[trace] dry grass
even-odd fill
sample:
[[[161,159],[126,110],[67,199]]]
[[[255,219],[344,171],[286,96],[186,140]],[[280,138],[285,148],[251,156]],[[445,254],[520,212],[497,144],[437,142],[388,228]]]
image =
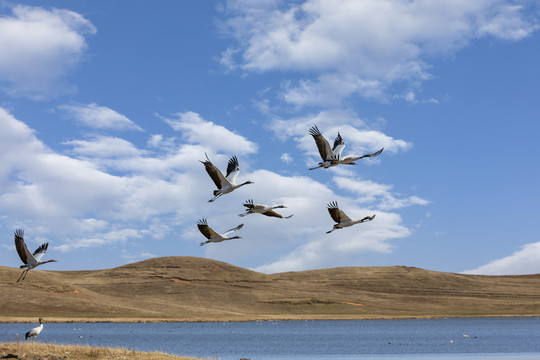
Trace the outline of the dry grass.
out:
[[[0,358],[11,359],[40,360],[97,360],[119,360],[123,359],[130,360],[194,360],[194,358],[182,357],[167,354],[159,352],[139,352],[126,349],[116,348],[105,348],[85,346],[60,345],[27,342],[23,343],[6,343],[0,344]]]
[[[345,319],[464,316],[531,316],[540,314],[540,275],[516,276],[479,276],[437,272],[403,266],[385,267],[349,267],[266,275],[214,260],[192,257],[167,257],[152,259],[112,269],[92,271],[31,271],[22,283],[15,283],[20,273],[19,269],[0,267],[0,321],[22,321],[35,322],[39,316],[51,321],[233,321],[288,319]]]

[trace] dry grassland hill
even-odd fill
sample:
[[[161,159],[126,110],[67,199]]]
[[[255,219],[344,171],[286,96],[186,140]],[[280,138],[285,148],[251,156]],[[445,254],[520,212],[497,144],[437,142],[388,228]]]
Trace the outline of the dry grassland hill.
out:
[[[47,271],[31,270],[24,282],[16,283],[21,269],[0,267],[0,321],[35,321],[39,316],[51,321],[215,321],[289,319],[342,319],[464,316],[540,315],[540,275],[516,276],[479,276],[437,272],[403,266],[385,267],[348,267],[274,274],[268,275],[233,266],[224,262],[194,257],[165,257],[151,259],[111,269],[90,271]]]

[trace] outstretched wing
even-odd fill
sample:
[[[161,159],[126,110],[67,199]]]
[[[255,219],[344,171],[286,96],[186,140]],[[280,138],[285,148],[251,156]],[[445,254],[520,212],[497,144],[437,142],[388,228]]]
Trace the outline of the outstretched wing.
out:
[[[378,151],[374,153],[370,154],[367,154],[360,157],[358,158],[360,159],[368,157],[375,157],[379,155],[383,152],[384,148],[384,147],[382,148]]]
[[[17,252],[21,260],[24,264],[28,264],[32,262],[35,262],[35,259],[28,249],[24,241],[24,230],[20,229],[17,229],[14,234],[14,239]]]
[[[201,233],[208,239],[214,238],[218,238],[219,234],[214,231],[213,229],[208,226],[207,221],[207,220],[203,218],[198,221],[197,226]]]
[[[343,211],[338,208],[338,205],[336,201],[335,201],[328,204],[327,207],[330,215],[335,222],[338,223],[346,221],[351,221],[351,220]]]
[[[33,254],[34,258],[38,261],[41,261],[41,259],[46,252],[48,248],[48,242],[41,245],[41,246],[37,248]]]
[[[271,209],[261,214],[271,217],[283,218],[283,216]]]
[[[241,224],[236,227],[228,230],[221,235],[225,236],[230,233],[233,232],[234,232],[241,229],[244,225],[245,224]]]
[[[238,160],[236,156],[232,156],[229,160],[227,168],[226,178],[229,182],[234,183],[236,182],[236,179],[239,173],[239,165]]]
[[[249,209],[253,209],[255,206],[252,199],[247,200],[243,205]]]
[[[345,146],[345,143],[342,138],[339,132],[336,138],[335,139],[334,144],[332,149],[333,155],[335,158],[339,159],[343,150]]]
[[[207,154],[205,154],[207,159],[208,160],[202,161],[199,162],[203,163],[208,174],[211,178],[215,184],[218,189],[220,189],[226,184],[227,180],[216,166],[214,166],[208,158]]]
[[[308,130],[311,136],[312,135],[315,141],[320,155],[323,161],[328,161],[334,159],[334,155],[332,149],[327,140],[323,136],[317,127],[318,126],[314,126]]]

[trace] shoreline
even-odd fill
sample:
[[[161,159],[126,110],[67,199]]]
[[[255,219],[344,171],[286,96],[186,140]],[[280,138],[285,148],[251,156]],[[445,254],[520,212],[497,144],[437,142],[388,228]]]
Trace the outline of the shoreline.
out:
[[[232,318],[228,319],[198,318],[200,319],[186,318],[163,319],[157,318],[98,318],[94,319],[82,318],[57,318],[59,317],[43,318],[46,323],[206,323],[215,322],[219,323],[238,322],[286,321],[343,321],[366,320],[414,320],[460,318],[495,318],[499,317],[503,318],[516,317],[540,317],[540,314],[523,314],[519,315],[513,314],[485,314],[483,315],[443,315],[393,316],[379,316],[375,315],[371,316],[321,316],[315,317],[311,316],[279,317],[258,317],[239,319]],[[36,317],[0,317],[0,324],[5,323],[37,323]]]

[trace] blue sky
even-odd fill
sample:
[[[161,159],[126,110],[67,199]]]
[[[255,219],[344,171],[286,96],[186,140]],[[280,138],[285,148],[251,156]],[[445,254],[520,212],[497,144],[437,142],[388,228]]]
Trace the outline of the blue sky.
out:
[[[46,269],[75,270],[107,268],[158,256],[202,256],[267,273],[329,267],[406,265],[442,271],[487,274],[540,273],[539,171],[538,158],[540,71],[540,8],[535,1],[482,0],[473,2],[373,0],[241,1],[106,1],[55,1],[0,2],[0,201],[1,265],[20,266],[13,244],[13,230],[24,227],[27,244],[33,249],[46,240],[51,243],[46,257],[60,260]],[[361,160],[359,165],[307,171],[318,162],[316,145],[307,130],[315,124],[331,142],[339,130],[347,145],[343,153],[360,154],[386,148],[378,158]],[[241,170],[238,180],[255,182],[208,204],[215,187],[200,162],[206,154],[223,171],[230,156],[238,156]],[[243,222],[242,239],[202,247],[196,221],[204,217],[215,230],[224,231]],[[325,207],[332,200],[353,218],[376,214],[374,221],[326,234],[334,225]],[[286,204],[283,215],[295,214],[285,221],[256,215],[240,218],[245,199],[265,204]]]

